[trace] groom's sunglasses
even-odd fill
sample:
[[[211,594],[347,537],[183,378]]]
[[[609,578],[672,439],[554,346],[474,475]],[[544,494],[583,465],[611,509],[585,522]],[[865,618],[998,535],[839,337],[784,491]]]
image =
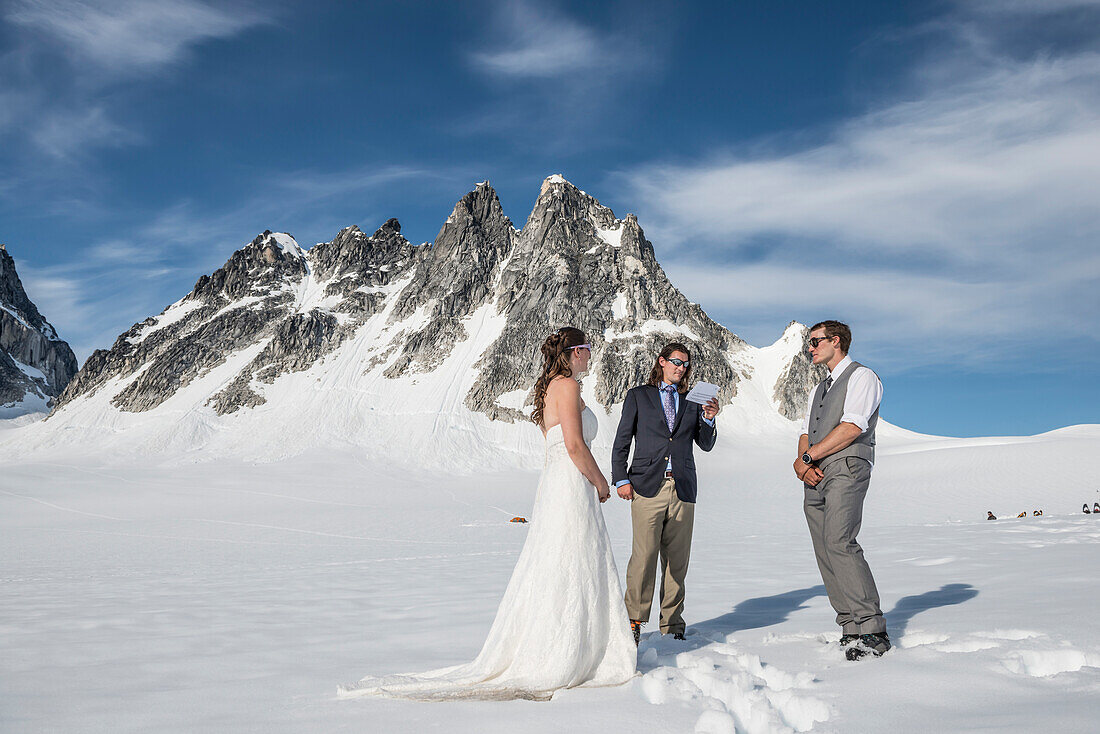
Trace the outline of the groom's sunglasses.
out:
[[[808,340],[809,344],[811,348],[816,348],[820,342],[829,341],[835,337],[823,336],[821,337],[813,337]]]
[[[678,358],[670,358],[665,361],[667,361],[678,367],[690,367],[690,360],[685,361]]]

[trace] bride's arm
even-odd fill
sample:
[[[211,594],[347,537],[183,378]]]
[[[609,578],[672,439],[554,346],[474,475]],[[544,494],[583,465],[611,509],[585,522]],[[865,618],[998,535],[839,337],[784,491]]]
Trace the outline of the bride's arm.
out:
[[[571,459],[578,469],[596,488],[602,502],[609,494],[608,484],[584,440],[580,404],[580,386],[575,380],[568,378],[553,381],[547,391],[547,401],[553,400],[560,420],[565,446]]]

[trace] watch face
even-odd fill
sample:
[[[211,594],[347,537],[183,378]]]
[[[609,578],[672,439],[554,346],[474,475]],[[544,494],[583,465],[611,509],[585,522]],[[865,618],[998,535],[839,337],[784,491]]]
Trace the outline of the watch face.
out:
[[[812,460],[808,453],[803,453],[802,458],[803,462],[808,465],[812,463]]]

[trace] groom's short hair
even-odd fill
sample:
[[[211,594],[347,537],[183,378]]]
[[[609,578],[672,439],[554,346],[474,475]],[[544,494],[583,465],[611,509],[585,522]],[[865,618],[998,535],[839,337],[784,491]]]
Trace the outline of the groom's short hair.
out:
[[[852,339],[852,335],[848,325],[835,320],[827,320],[818,323],[811,327],[810,332],[823,328],[827,338],[839,337],[839,349],[846,355],[849,351]]]
[[[668,360],[674,352],[678,351],[683,353],[688,356],[688,361],[691,362],[691,354],[689,348],[682,343],[677,342],[673,342],[666,345],[660,352],[654,363],[650,376],[648,384],[658,387],[663,380],[664,374],[660,362],[661,357]],[[694,366],[692,362],[685,371],[683,376],[679,384],[678,392],[683,393],[687,393],[691,374]]]

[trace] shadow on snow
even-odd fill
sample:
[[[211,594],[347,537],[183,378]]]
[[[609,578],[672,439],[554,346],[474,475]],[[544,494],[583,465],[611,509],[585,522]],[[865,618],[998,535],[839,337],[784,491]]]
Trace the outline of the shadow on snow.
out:
[[[910,620],[919,613],[935,608],[960,604],[977,596],[979,592],[972,585],[963,583],[944,584],[940,589],[901,598],[890,612],[885,614],[888,631],[894,639],[899,639],[904,633]]]

